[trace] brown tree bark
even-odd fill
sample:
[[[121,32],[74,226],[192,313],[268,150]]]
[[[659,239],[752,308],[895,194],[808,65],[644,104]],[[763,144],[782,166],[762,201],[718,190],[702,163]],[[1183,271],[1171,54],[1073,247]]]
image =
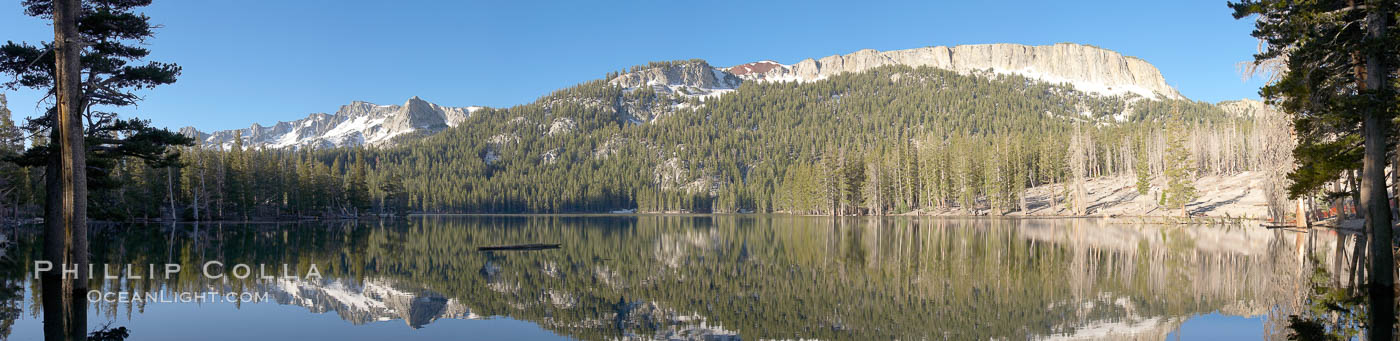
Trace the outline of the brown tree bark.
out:
[[[86,215],[87,193],[85,171],[85,144],[83,133],[80,56],[83,46],[76,26],[82,9],[80,0],[55,0],[53,12],[55,38],[54,45],[56,65],[55,94],[57,101],[51,133],[50,166],[46,172],[48,197],[46,201],[45,220],[45,257],[57,267],[78,269],[77,274],[66,279],[57,273],[50,273],[41,280],[43,289],[45,337],[49,340],[83,340],[86,336],[86,305],[88,254]]]
[[[59,181],[58,172],[53,171],[62,168],[57,154],[51,154],[45,171],[46,191],[44,211],[45,224],[43,258],[59,270],[67,264],[68,235],[62,220],[61,198],[63,193]],[[62,293],[64,289],[64,281],[59,272],[51,271],[40,274],[43,315],[43,325],[45,340],[54,341],[65,340],[66,323],[64,318],[67,314]],[[49,143],[50,148],[58,149],[63,142],[59,139],[52,139]],[[49,115],[56,116],[58,110],[51,110]]]
[[[1394,71],[1391,66],[1385,65],[1383,49],[1373,48],[1365,53],[1365,92],[1372,94],[1373,100],[1363,111],[1364,150],[1360,197],[1367,229],[1371,232],[1370,247],[1371,252],[1369,294],[1369,325],[1371,329],[1368,334],[1371,340],[1392,340],[1395,320],[1394,262],[1391,215],[1386,193],[1386,186],[1384,169],[1387,163],[1388,118],[1384,113],[1387,102],[1374,97],[1378,94],[1386,94],[1388,76]],[[1366,29],[1367,40],[1374,41],[1384,39],[1390,19],[1394,14],[1391,8],[1378,2],[1371,2],[1372,9],[1368,11]]]
[[[178,221],[178,215],[176,207],[176,199],[173,193],[173,174],[174,166],[166,166],[167,174],[167,192],[172,223]]]

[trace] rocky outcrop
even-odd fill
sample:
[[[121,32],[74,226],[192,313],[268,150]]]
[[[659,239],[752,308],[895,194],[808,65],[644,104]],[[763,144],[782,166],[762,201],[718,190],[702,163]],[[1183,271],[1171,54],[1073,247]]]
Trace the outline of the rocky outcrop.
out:
[[[807,59],[792,65],[785,65],[767,61],[739,65],[725,69],[745,80],[778,81],[814,81],[845,72],[858,72],[886,65],[926,66],[966,73],[987,70],[999,74],[1017,74],[1054,83],[1069,83],[1080,91],[1105,95],[1134,94],[1149,98],[1181,98],[1180,94],[1166,83],[1161,74],[1155,67],[1143,60],[1098,47],[1066,43],[1044,46],[1030,46],[1015,44],[964,45],[951,47],[940,46],[880,52],[869,48],[845,55],[835,55],[817,59]]]
[[[703,97],[720,94],[737,88],[743,80],[732,74],[711,66],[707,62],[700,60],[654,63],[643,68],[619,75],[608,82],[626,89],[650,88],[654,91],[661,93]]]
[[[300,120],[281,122],[267,127],[254,123],[250,128],[203,133],[190,127],[180,129],[180,133],[197,139],[207,146],[217,148],[230,148],[236,138],[241,137],[246,148],[319,148],[388,145],[396,137],[411,133],[431,134],[456,125],[466,120],[478,107],[447,107],[433,104],[415,96],[401,105],[380,105],[368,102],[356,101],[342,107],[334,114],[317,113]]]
[[[1252,117],[1263,113],[1270,108],[1267,104],[1257,100],[1245,99],[1230,101],[1224,101],[1217,104],[1218,107],[1226,112],[1239,117]]]
[[[191,126],[186,126],[178,130],[178,134],[189,137],[197,141],[203,141],[208,138],[211,134],[204,133]]]

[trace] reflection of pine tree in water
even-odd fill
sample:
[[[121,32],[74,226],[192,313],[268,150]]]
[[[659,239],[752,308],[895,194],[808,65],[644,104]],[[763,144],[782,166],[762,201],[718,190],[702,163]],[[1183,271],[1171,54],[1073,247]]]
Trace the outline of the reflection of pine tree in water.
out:
[[[1279,284],[1280,290],[1285,287],[1295,294],[1282,308],[1268,316],[1268,330],[1279,338],[1297,335],[1301,339],[1349,339],[1357,337],[1364,328],[1367,308],[1364,284],[1367,274],[1365,253],[1367,246],[1365,237],[1357,233],[1330,229],[1317,229],[1310,233],[1297,233],[1298,246],[1289,248],[1292,274],[1293,280]]]
[[[5,233],[0,232],[0,339],[7,339],[11,332],[14,322],[20,316],[24,299],[23,292],[23,284],[27,267],[17,259],[18,255],[30,250],[21,249],[7,239]],[[0,95],[0,103],[3,103],[3,95]]]
[[[128,230],[122,239],[103,232],[102,250],[93,254],[107,262],[122,252],[136,260],[151,254],[163,259],[168,250],[189,269],[210,258],[239,263],[317,263],[328,280],[391,286],[412,294],[404,297],[377,296],[385,304],[402,301],[392,317],[420,327],[436,319],[500,315],[533,322],[562,334],[585,339],[607,339],[630,333],[637,335],[742,333],[746,338],[882,339],[942,335],[957,339],[1020,338],[1058,334],[1083,335],[1111,327],[1139,335],[1164,335],[1187,317],[1210,312],[1256,316],[1288,296],[1276,285],[1296,242],[1273,230],[1115,225],[1088,221],[1040,220],[976,220],[829,218],[774,216],[635,217],[502,217],[428,218],[378,226],[289,226],[227,225],[195,233],[187,228],[169,245],[166,232]],[[476,253],[475,246],[526,242],[562,243],[562,249],[539,252]],[[176,290],[203,290],[211,284],[184,277],[162,283]],[[352,304],[332,304],[328,295],[321,303],[345,317]],[[218,290],[256,290],[259,284],[235,282]]]

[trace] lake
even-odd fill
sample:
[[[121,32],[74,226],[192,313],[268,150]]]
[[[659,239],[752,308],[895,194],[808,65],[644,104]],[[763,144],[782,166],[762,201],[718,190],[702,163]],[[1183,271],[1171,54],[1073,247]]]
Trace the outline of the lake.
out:
[[[817,339],[1251,339],[1280,337],[1288,314],[1299,304],[1302,248],[1327,249],[1323,236],[1309,244],[1307,234],[1246,224],[1239,226],[1179,226],[1143,225],[1094,219],[841,218],[751,215],[643,216],[418,216],[398,221],[276,224],[129,225],[94,228],[92,263],[111,267],[121,278],[93,280],[97,302],[90,304],[89,329],[105,325],[129,327],[133,340],[243,340],[614,339],[618,338],[726,340]],[[36,340],[42,337],[36,280],[31,280],[40,246],[38,230],[13,230],[4,272],[4,331],[12,340]],[[557,242],[559,249],[479,252],[477,247]],[[202,271],[212,260],[224,266],[221,279]],[[159,267],[179,263],[181,271],[166,279]],[[253,274],[238,279],[235,265],[248,264]],[[131,264],[138,279],[127,277],[124,264]]]

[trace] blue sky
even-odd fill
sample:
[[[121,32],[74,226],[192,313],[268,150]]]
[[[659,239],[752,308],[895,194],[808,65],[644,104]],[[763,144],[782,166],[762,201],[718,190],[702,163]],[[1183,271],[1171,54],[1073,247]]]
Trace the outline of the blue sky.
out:
[[[393,105],[415,96],[449,106],[483,105],[500,107],[526,103],[553,90],[601,77],[607,72],[650,61],[703,58],[720,67],[765,59],[786,63],[869,48],[885,50],[944,45],[991,43],[1051,44],[1061,42],[1092,44],[1146,60],[1162,70],[1167,82],[1192,99],[1210,101],[1257,97],[1258,81],[1242,81],[1235,64],[1250,59],[1256,47],[1249,20],[1234,21],[1223,0],[1143,1],[673,1],[265,1],[188,1],[158,0],[143,11],[164,27],[148,43],[155,60],[179,63],[185,70],[179,82],[147,93],[140,107],[123,111],[171,128],[192,125],[206,131],[297,119],[314,112],[331,112],[354,99]],[[17,0],[0,0],[0,40],[35,41],[52,38],[52,28],[43,20],[24,16]],[[16,117],[34,115],[38,93],[6,91]]]

